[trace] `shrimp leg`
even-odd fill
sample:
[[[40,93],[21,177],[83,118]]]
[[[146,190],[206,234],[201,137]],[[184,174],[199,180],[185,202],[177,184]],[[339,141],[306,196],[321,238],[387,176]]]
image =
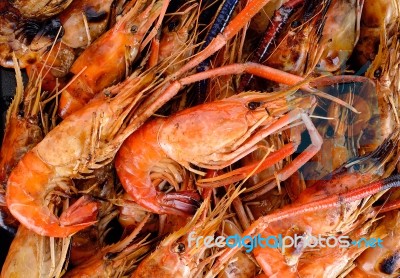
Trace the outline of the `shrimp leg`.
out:
[[[256,0],[252,1],[234,18],[231,21],[222,32],[215,37],[205,49],[200,52],[184,66],[170,77],[172,79],[176,79],[182,75],[198,65],[213,54],[220,49],[244,27],[270,0]]]
[[[287,25],[288,21],[293,14],[304,4],[304,0],[291,0],[291,1],[284,3],[279,9],[275,11],[274,16],[271,21],[266,31],[255,52],[252,62],[263,63],[265,60],[271,53],[274,48],[278,43],[279,36],[283,31],[284,26]],[[239,91],[243,91],[244,89],[248,89],[250,84],[253,79],[253,75],[244,75],[241,80]]]
[[[212,26],[205,39],[204,43],[201,47],[201,50],[205,49],[210,43],[218,34],[224,30],[232,15],[239,1],[237,0],[225,0],[221,7],[217,16]],[[205,101],[200,96],[204,96],[207,85],[206,79],[199,82],[199,88],[198,88],[200,95],[196,96],[198,97],[197,103],[201,103]],[[209,69],[210,65],[210,61],[211,60],[207,59],[201,62],[197,68],[197,72],[203,72],[208,69]]]

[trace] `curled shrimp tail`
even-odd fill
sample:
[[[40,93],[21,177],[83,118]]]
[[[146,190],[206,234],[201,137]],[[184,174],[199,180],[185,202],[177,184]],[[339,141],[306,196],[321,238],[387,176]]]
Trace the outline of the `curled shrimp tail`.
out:
[[[27,204],[15,204],[10,208],[12,212],[16,217],[20,216],[21,222],[24,225],[35,232],[41,235],[57,237],[66,237],[94,224],[97,219],[97,205],[92,201],[87,200],[84,196],[82,198],[75,202],[68,210],[63,213],[59,219],[47,208],[34,206]],[[29,222],[35,222],[34,226]],[[47,233],[51,230],[51,234]],[[45,226],[45,229],[40,228]]]
[[[26,206],[18,204],[12,207],[12,211],[13,215],[19,218],[23,218],[21,223],[30,229],[38,234],[45,236],[62,237],[66,237],[79,231],[94,224],[97,221],[68,225],[70,226],[65,226],[50,212],[40,208],[27,205]],[[33,226],[31,222],[36,223]],[[45,226],[45,229],[40,228]],[[48,233],[49,230],[52,233]]]
[[[88,224],[90,225],[96,222],[97,215],[98,209],[97,203],[93,201],[90,197],[85,195],[80,198],[60,216],[60,223],[65,226],[79,224],[84,223],[84,225]]]

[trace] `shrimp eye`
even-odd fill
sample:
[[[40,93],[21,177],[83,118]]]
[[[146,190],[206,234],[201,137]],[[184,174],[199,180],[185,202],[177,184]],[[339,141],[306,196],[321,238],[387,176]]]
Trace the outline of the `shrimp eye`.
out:
[[[136,33],[138,30],[138,26],[134,25],[130,28],[131,33]]]
[[[361,168],[360,164],[355,164],[354,163],[353,168],[355,171],[359,171]]]
[[[329,125],[327,129],[326,134],[325,133],[326,138],[332,138],[334,135],[334,131],[333,127]]]
[[[291,27],[293,28],[296,28],[300,26],[301,25],[301,21],[295,20],[291,23]]]
[[[168,29],[170,33],[171,32],[174,31],[179,24],[179,20],[175,20],[171,21],[168,25]]]
[[[259,107],[260,107],[262,103],[260,102],[249,102],[247,106],[249,108],[247,109],[254,110]]]
[[[173,249],[174,252],[177,253],[183,253],[185,250],[185,244],[181,242],[179,243],[177,243]]]
[[[382,74],[382,68],[380,67],[374,71],[374,77],[376,78],[380,78]]]
[[[379,267],[381,271],[382,272],[386,274],[394,274],[397,268],[400,256],[400,254],[397,252],[385,259],[380,263],[380,267]]]

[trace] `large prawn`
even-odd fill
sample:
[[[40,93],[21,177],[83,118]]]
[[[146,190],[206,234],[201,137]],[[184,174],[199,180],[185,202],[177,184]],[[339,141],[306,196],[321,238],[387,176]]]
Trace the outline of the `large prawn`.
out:
[[[125,189],[137,203],[150,210],[157,213],[179,214],[190,211],[185,203],[175,203],[171,207],[171,197],[177,193],[165,193],[158,190],[152,182],[152,176],[161,177],[172,185],[180,181],[179,170],[182,166],[191,171],[202,174],[202,172],[194,169],[190,164],[208,169],[221,169],[230,165],[246,155],[259,148],[257,144],[263,138],[280,130],[286,126],[299,120],[303,121],[310,134],[312,142],[308,149],[293,162],[278,173],[278,179],[284,180],[316,153],[322,142],[311,121],[308,114],[315,101],[314,97],[296,97],[293,91],[284,91],[270,94],[265,94],[250,92],[237,95],[223,100],[197,106],[180,112],[169,118],[160,118],[147,123],[125,141],[117,155],[115,162],[117,173]],[[214,178],[200,180],[199,185],[204,186],[225,185],[245,178],[247,174],[255,169],[255,165],[247,166],[222,176]],[[281,160],[295,151],[300,142],[296,141],[288,144],[270,156],[263,167],[268,167]],[[176,210],[177,206],[182,211]]]
[[[345,162],[358,155],[358,150],[367,147],[359,142],[358,142],[363,133],[374,120],[380,117],[378,107],[375,87],[372,81],[367,78],[363,78],[359,82],[351,84],[337,84],[333,87],[328,89],[333,93],[339,93],[340,98],[354,106],[361,114],[353,114],[352,112],[336,103],[332,103],[328,106],[326,115],[328,119],[317,124],[317,128],[324,140],[323,144],[319,153],[311,159],[310,163],[302,169],[306,182],[309,186],[341,166]]]
[[[141,45],[147,32],[160,13],[162,1],[152,3],[145,7],[147,1],[137,1],[131,9],[118,21],[114,27],[105,33],[86,49],[73,64],[70,71],[76,77],[72,82],[61,94],[59,109],[59,114],[63,118],[84,106],[93,97],[107,87],[119,82],[123,77],[127,75],[130,65],[135,59],[143,46]],[[84,74],[79,74],[83,70]]]
[[[382,177],[387,177],[393,172],[399,160],[398,145],[399,139],[397,130],[383,144],[378,150],[371,154],[350,162],[334,172],[329,180],[322,180],[301,193],[295,203],[269,215],[261,217],[257,220],[244,232],[242,236],[254,236],[258,234],[268,235],[278,233],[285,234],[287,230],[296,233],[308,233],[307,226],[313,233],[322,235],[327,233],[348,232],[375,215],[377,211],[369,206],[377,199],[373,198],[360,202],[362,198],[369,197],[386,189],[399,186],[399,176],[394,176],[378,181]],[[278,273],[287,277],[291,277],[296,274],[290,269],[295,266],[303,251],[299,249],[284,255],[274,249],[265,249],[257,247],[254,252],[256,258],[266,274],[270,275]],[[235,253],[237,248],[233,248],[221,255],[215,269],[222,269],[221,262],[227,262],[231,256]],[[370,183],[370,184],[360,187],[360,184]],[[360,204],[366,209],[359,209]],[[214,269],[209,275],[215,274]],[[286,256],[286,263],[282,262]],[[346,222],[341,221],[343,216]],[[340,210],[345,206],[344,212]]]
[[[44,139],[24,156],[11,173],[7,183],[6,199],[9,210],[22,224],[39,234],[56,237],[64,237],[76,232],[92,224],[96,216],[97,204],[84,196],[76,202],[58,219],[49,209],[46,205],[51,199],[51,192],[56,189],[69,192],[70,178],[78,178],[89,177],[92,170],[106,164],[112,159],[116,151],[128,134],[123,133],[130,129],[120,128],[130,111],[143,95],[139,92],[154,79],[151,74],[138,77],[132,77],[112,90],[111,94],[122,91],[115,97],[104,96],[93,101],[85,108],[72,115],[48,133]]]
[[[373,61],[366,74],[376,85],[376,89],[378,109],[379,115],[372,118],[370,124],[363,131],[363,136],[360,137],[361,151],[366,152],[374,150],[393,130],[400,122],[400,118],[398,112],[400,100],[399,102],[400,85],[398,81],[400,77],[399,64],[400,66],[400,43],[397,36],[400,29],[400,14],[396,18],[394,14],[394,20],[391,31],[383,27],[381,35],[378,53]],[[395,35],[391,34],[393,31]]]
[[[383,176],[385,177],[391,174],[394,169],[393,164],[396,165],[399,159],[398,146],[398,132],[395,132],[377,151],[367,156],[358,159],[336,170],[330,175],[331,179],[327,178],[323,179],[316,183],[311,187],[302,192],[294,204],[308,203],[312,200],[316,200],[322,197],[337,194],[343,192],[345,187],[348,190],[355,188],[361,184],[372,182]],[[347,205],[345,212],[340,212],[336,210],[323,211],[311,214],[306,214],[291,221],[287,221],[272,223],[270,225],[263,234],[276,234],[277,232],[284,234],[291,230],[291,229],[300,233],[307,233],[307,228],[312,230],[312,234],[318,234],[335,233],[340,232],[345,234],[353,229],[361,219],[373,216],[368,209],[368,201],[360,205],[366,209],[359,208],[359,203],[355,202]],[[272,275],[272,273],[285,273],[289,277],[290,271],[286,272],[284,267],[276,267],[280,264],[273,260],[280,257],[276,253],[269,249],[256,248],[254,252],[257,260],[267,274]],[[301,250],[296,250],[294,254],[285,254],[287,263],[292,267],[298,259]],[[358,168],[358,173],[353,170]]]
[[[68,180],[72,177],[80,177],[103,162],[111,159],[119,145],[160,107],[179,92],[179,89],[186,85],[222,72],[226,74],[242,73],[244,71],[270,78],[277,82],[290,79],[293,85],[303,79],[273,69],[249,63],[242,65],[233,65],[200,74],[196,76],[181,77],[186,73],[226,44],[269,0],[252,2],[242,10],[212,42],[202,51],[176,72],[166,78],[164,84],[143,101],[140,107],[136,107],[135,114],[128,126],[121,128],[124,118],[133,115],[130,111],[144,94],[142,85],[153,77],[138,77],[137,84],[132,85],[134,77],[114,89],[125,91],[109,101],[109,91],[103,96],[75,114],[47,135],[44,140],[24,157],[11,174],[8,185],[7,194],[7,203],[12,214],[23,224],[40,234],[55,236],[66,236],[88,226],[93,222],[95,205],[89,200],[82,200],[60,219],[53,215],[45,205],[45,197],[50,190],[58,185],[65,188],[65,184],[59,183],[64,179]],[[299,156],[300,159],[308,158],[311,152]],[[83,216],[74,222],[70,220],[77,215]],[[55,138],[64,144],[53,145]],[[83,207],[89,210],[81,209],[76,215],[70,214]],[[294,144],[289,144],[287,149],[291,149]],[[297,114],[301,119],[305,114]],[[319,149],[313,145],[311,150]],[[95,144],[100,147],[94,149]],[[152,89],[147,87],[146,92]],[[29,183],[32,187],[26,188]],[[135,98],[134,93],[139,93]]]

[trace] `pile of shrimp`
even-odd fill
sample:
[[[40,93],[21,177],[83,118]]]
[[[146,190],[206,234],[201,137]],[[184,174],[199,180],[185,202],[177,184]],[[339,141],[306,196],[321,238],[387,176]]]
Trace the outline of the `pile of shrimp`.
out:
[[[0,229],[14,239],[9,246],[3,241],[1,251],[5,256],[0,277],[376,277],[398,277],[400,273],[400,88],[400,2],[396,0],[217,0],[82,0],[14,1],[2,0],[0,4],[0,67],[15,74],[14,98],[7,111],[0,154]],[[261,238],[302,238],[294,245],[283,249],[254,243]],[[310,237],[326,239],[346,236],[347,246],[309,244]],[[241,239],[241,244],[233,244],[225,238]],[[377,246],[360,243],[379,239]]]

